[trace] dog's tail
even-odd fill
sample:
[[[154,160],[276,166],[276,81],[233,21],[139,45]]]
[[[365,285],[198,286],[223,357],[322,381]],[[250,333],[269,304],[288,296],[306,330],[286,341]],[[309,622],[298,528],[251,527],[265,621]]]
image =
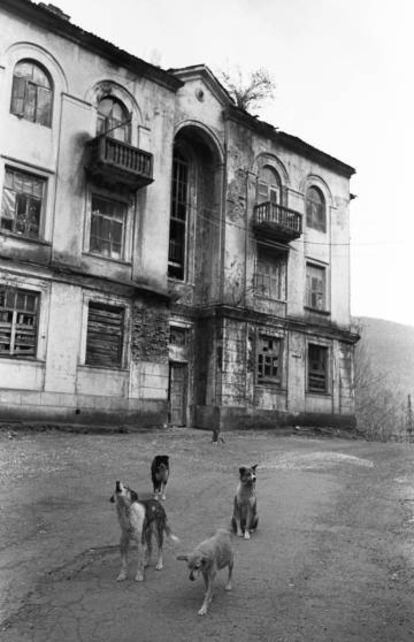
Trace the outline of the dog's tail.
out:
[[[169,522],[166,522],[164,528],[166,534],[169,539],[173,542],[177,544],[180,543],[180,539],[173,533],[168,523]]]

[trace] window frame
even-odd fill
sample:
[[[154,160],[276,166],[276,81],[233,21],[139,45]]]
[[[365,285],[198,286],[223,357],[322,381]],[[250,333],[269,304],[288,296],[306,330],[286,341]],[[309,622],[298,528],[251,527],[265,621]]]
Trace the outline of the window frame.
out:
[[[258,332],[256,339],[256,359],[255,376],[256,384],[260,386],[271,386],[281,388],[283,381],[283,361],[284,341],[282,337],[269,334],[262,332]],[[277,359],[277,370],[276,374],[266,374],[265,370],[270,367],[273,371],[275,367],[274,360],[272,364],[269,360]],[[266,341],[269,347],[264,351],[264,345]],[[278,346],[277,351],[274,345],[269,345],[270,343]],[[268,357],[268,362],[266,365],[266,357]]]
[[[14,236],[20,239],[35,241],[42,241],[44,238],[45,218],[45,214],[47,206],[48,186],[48,177],[42,174],[28,170],[28,169],[6,164],[4,167],[2,192],[1,196],[0,221],[0,234],[4,234]],[[7,173],[26,177],[37,180],[42,186],[42,193],[40,199],[38,230],[37,235],[24,232],[16,231],[17,207],[19,199],[17,198],[24,196],[28,199],[31,195],[34,201],[36,198],[27,192],[22,191],[18,192],[14,190],[16,195],[15,200],[15,209],[14,216],[11,220],[13,221],[13,230],[3,226],[3,219],[8,218],[3,216],[4,206],[6,199],[5,190],[13,191],[7,184]],[[26,201],[26,211],[30,206]],[[23,177],[22,181],[26,180]]]
[[[130,264],[131,260],[133,225],[133,210],[135,203],[120,194],[115,194],[91,184],[88,188],[86,199],[86,211],[84,227],[84,251],[87,255],[96,259],[101,260]],[[92,249],[91,242],[92,233],[93,201],[94,197],[103,201],[113,203],[122,207],[124,214],[121,249],[120,257],[110,256]]]
[[[325,395],[330,393],[330,357],[331,351],[328,345],[310,341],[307,344],[307,361],[306,359],[307,374],[306,378],[307,392],[313,394],[320,394]],[[324,354],[324,368],[315,368],[311,367],[311,357],[310,353],[313,348],[321,351],[320,354]],[[311,377],[316,378],[314,377],[321,378],[321,371],[323,374],[323,387],[311,383]],[[313,360],[321,362],[321,358]]]
[[[107,136],[124,143],[131,144],[131,114],[124,103],[118,98],[110,94],[105,94],[99,98],[97,105],[96,136]],[[99,112],[99,105],[105,100],[111,100],[113,104],[110,115],[115,106],[119,106],[125,117],[125,120],[119,120],[111,116]],[[120,131],[124,132],[122,137],[115,134]]]
[[[6,337],[8,321],[1,320],[4,315],[11,312],[12,316],[10,324],[10,350],[7,352],[0,350],[0,359],[20,359],[33,361],[37,359],[39,347],[39,334],[41,303],[41,292],[37,290],[28,289],[24,287],[12,286],[5,284],[0,284],[0,333],[4,330]],[[19,333],[19,329],[21,335],[29,334],[33,336],[33,346],[32,353],[16,351],[16,337]],[[25,297],[30,297],[34,298],[34,310],[22,309],[18,309],[17,304],[19,295]],[[17,323],[18,316],[34,316],[34,321],[32,325],[28,324]],[[14,302],[13,306],[7,305],[7,297],[9,292],[13,292],[14,296]],[[33,328],[32,332],[28,332],[28,328]],[[1,305],[2,292],[4,301]],[[22,328],[18,327],[21,324]]]
[[[187,276],[187,242],[188,228],[190,223],[191,201],[191,161],[181,150],[176,148],[173,153],[173,160],[171,182],[171,200],[169,224],[168,267],[168,277],[174,279],[181,281],[185,281]],[[178,229],[180,239],[176,244],[180,249],[181,256],[175,256],[171,249],[175,241],[176,234],[172,235],[174,227]],[[185,169],[185,180],[181,177]]]
[[[305,303],[305,307],[313,311],[321,313],[329,314],[328,299],[328,266],[319,264],[312,261],[306,261],[306,276]],[[313,282],[316,278],[316,276],[312,276],[312,271],[319,271],[324,277],[319,281],[322,282],[322,288],[320,290],[313,288]],[[313,302],[313,297],[322,296],[322,300],[321,307],[318,307],[317,302],[315,306]]]
[[[105,301],[91,297],[86,303],[86,316],[85,339],[84,366],[92,368],[106,368],[118,370],[124,368],[126,344],[125,338],[126,336],[126,327],[127,319],[126,306],[121,304]],[[91,308],[105,312],[113,312],[116,310],[120,311],[120,332],[118,350],[118,357],[116,363],[113,359],[113,355],[109,355],[108,360],[100,363],[93,360],[88,360],[88,354],[90,357],[90,343],[88,348],[88,338],[91,334],[90,323],[90,312]],[[116,334],[112,331],[103,332],[94,330],[94,334],[99,335],[100,342],[103,336],[112,337]],[[111,330],[111,324],[108,324],[107,330]],[[104,325],[100,320],[94,322]]]
[[[327,233],[327,204],[325,196],[322,191],[318,186],[312,184],[307,187],[305,202],[306,224],[307,227],[323,233]],[[310,195],[313,191],[319,195],[319,200],[313,199]]]
[[[255,296],[285,303],[287,299],[287,279],[288,259],[287,252],[276,248],[264,246],[258,243],[255,260],[254,273],[254,292]],[[264,272],[259,272],[260,264],[265,265],[267,257],[268,259],[268,264],[277,267],[278,274],[274,276]],[[272,287],[266,287],[263,283],[264,280],[268,280],[270,285],[272,281],[277,281],[277,296],[272,296]],[[271,257],[272,249],[275,254]],[[262,286],[258,285],[261,280]]]
[[[54,96],[54,84],[50,72],[39,62],[30,58],[24,58],[17,61],[14,66],[12,80],[10,104],[10,113],[22,119],[45,127],[52,128]],[[30,64],[33,68],[37,68],[45,77],[50,86],[43,85],[33,79],[33,71],[31,79],[27,76],[21,76],[16,74],[16,68],[23,64]],[[39,97],[42,92],[48,92],[48,108],[47,117],[43,123],[39,106]],[[22,108],[17,110],[17,104],[20,99],[22,102]],[[32,110],[34,117],[29,117]],[[34,104],[30,106],[32,99]]]

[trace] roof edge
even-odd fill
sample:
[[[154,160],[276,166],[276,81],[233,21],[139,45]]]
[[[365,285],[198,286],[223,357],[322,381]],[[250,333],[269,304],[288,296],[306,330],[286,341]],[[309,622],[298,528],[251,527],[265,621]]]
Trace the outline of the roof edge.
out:
[[[176,92],[182,85],[181,81],[170,73],[135,56],[98,36],[75,25],[66,19],[44,7],[29,0],[1,0],[1,7],[13,14],[29,19],[34,23],[46,28],[63,37],[120,65],[139,75],[143,76],[172,91]]]

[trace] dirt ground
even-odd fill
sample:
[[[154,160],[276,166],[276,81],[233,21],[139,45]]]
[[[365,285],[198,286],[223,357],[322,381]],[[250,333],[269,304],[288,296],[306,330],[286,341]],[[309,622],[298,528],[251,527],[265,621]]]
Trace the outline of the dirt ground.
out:
[[[186,429],[138,434],[15,433],[0,432],[0,590],[0,639],[5,642],[27,641],[46,642],[146,642],[162,640],[186,641],[289,642],[402,642],[414,639],[413,591],[414,587],[414,448],[410,445],[369,443],[363,441],[295,436],[278,436],[270,432],[244,431],[225,433],[226,444],[212,447],[209,433]],[[160,573],[149,567],[144,584],[134,582],[135,554],[131,562],[130,579],[122,583],[115,582],[119,567],[119,530],[110,497],[116,479],[128,482],[143,496],[150,494],[150,461],[155,453],[170,454],[172,470],[165,503],[170,523],[182,543],[166,545],[164,568]],[[250,541],[234,538],[236,555],[233,592],[224,592],[226,571],[218,576],[215,598],[206,617],[196,615],[203,599],[203,581],[189,582],[185,564],[175,559],[221,526],[228,526],[239,465],[258,463],[259,529]]]

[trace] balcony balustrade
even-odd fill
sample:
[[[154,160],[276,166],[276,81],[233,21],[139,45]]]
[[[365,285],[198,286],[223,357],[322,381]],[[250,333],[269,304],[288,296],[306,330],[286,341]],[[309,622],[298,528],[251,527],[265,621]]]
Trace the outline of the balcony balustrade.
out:
[[[257,236],[288,243],[300,237],[302,233],[302,215],[298,212],[278,204],[268,201],[254,206],[253,228]]]
[[[87,143],[87,169],[95,179],[104,184],[110,186],[119,185],[132,191],[139,189],[153,182],[153,157],[151,153],[139,149],[122,141],[117,140],[107,135],[100,135]]]

